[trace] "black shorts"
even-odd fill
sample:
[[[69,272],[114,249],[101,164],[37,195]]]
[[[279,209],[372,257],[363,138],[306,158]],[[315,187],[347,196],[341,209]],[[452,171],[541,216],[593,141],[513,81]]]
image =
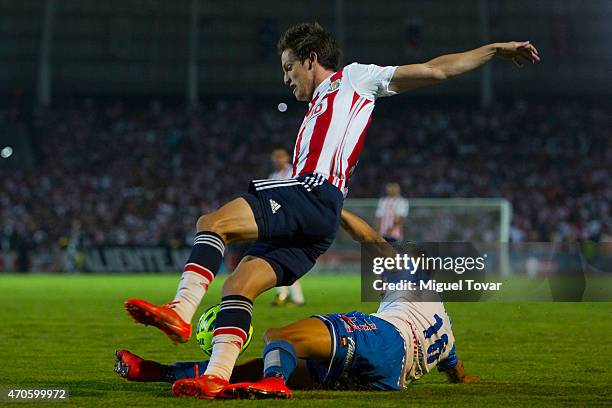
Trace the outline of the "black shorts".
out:
[[[319,256],[327,250],[335,238],[339,226],[343,199],[342,193],[322,176],[317,174],[307,174],[299,177],[285,180],[255,180],[250,183],[249,192],[243,196],[253,211],[259,232],[257,241],[244,254],[262,258],[271,264],[277,276],[277,286],[289,286],[310,270]]]

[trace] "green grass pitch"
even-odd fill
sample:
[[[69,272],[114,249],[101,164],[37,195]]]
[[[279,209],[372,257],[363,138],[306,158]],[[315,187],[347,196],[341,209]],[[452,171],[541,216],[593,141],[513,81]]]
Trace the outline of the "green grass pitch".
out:
[[[123,310],[122,301],[130,297],[140,297],[156,302],[166,302],[173,296],[178,276],[158,275],[67,276],[0,275],[0,387],[69,387],[70,405],[104,407],[200,406],[205,403],[220,406],[367,406],[482,406],[486,407],[539,406],[612,406],[612,303],[460,303],[446,304],[453,321],[459,356],[464,360],[468,371],[483,378],[479,384],[458,385],[448,384],[440,373],[431,373],[402,392],[296,392],[292,401],[203,401],[173,398],[168,384],[147,384],[129,383],[118,377],[112,370],[115,349],[124,347],[142,356],[164,362],[203,358],[194,339],[186,345],[174,346],[157,330],[134,324]],[[261,336],[265,328],[282,325],[315,313],[343,312],[358,309],[368,312],[375,310],[376,303],[359,303],[359,281],[357,276],[330,276],[314,275],[302,279],[308,306],[279,308],[270,306],[272,293],[266,294],[256,301],[254,316],[255,337],[251,346],[241,358],[257,357],[262,349]],[[220,278],[212,286],[204,301],[205,306],[218,302],[221,284]]]

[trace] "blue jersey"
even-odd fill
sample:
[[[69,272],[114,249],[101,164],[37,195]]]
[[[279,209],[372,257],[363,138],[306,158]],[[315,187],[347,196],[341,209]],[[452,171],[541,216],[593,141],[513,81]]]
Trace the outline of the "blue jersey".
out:
[[[419,323],[403,319],[405,315],[396,315],[397,309],[382,305],[378,314],[366,314],[356,311],[343,314],[331,314],[314,316],[322,321],[329,330],[332,346],[330,359],[324,362],[308,360],[307,366],[312,379],[317,383],[328,389],[367,390],[400,390],[412,381],[437,366],[439,370],[447,370],[458,364],[454,349],[454,338],[450,329],[450,321],[443,310],[433,308],[426,313],[434,312],[430,325],[419,334],[416,329],[417,325],[427,324],[418,319]],[[173,381],[184,378],[193,378],[196,374],[195,367],[198,366],[200,373],[205,372],[208,361],[176,363],[168,368]],[[442,307],[441,303],[433,304]]]
[[[406,365],[406,343],[399,331],[395,326],[388,322],[375,316],[356,311],[343,314],[314,315],[328,326],[332,342],[332,353],[328,362],[307,361],[307,366],[314,381],[330,389],[371,390],[400,390],[404,384],[403,378]]]

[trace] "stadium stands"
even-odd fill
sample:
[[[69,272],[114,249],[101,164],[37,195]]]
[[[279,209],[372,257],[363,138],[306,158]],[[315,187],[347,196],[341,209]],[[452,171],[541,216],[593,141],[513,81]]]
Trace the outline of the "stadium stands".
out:
[[[3,248],[51,249],[67,245],[77,235],[81,245],[122,244],[146,245],[159,244],[181,245],[191,240],[195,220],[200,214],[245,191],[250,178],[263,178],[269,173],[268,155],[271,148],[282,143],[290,148],[303,111],[295,108],[282,115],[274,106],[242,101],[218,101],[191,115],[156,102],[144,107],[132,107],[120,102],[107,103],[86,99],[68,107],[56,107],[27,120],[14,112],[4,111],[3,121],[28,123],[36,166],[4,169],[0,184],[0,238]],[[384,112],[377,112],[367,138],[364,153],[350,186],[349,197],[377,197],[385,181],[398,180],[406,197],[507,197],[515,208],[511,236],[514,241],[609,240],[612,233],[612,171],[611,108],[592,104],[528,103],[524,101],[486,111],[462,107],[439,109],[419,108],[385,118]]]

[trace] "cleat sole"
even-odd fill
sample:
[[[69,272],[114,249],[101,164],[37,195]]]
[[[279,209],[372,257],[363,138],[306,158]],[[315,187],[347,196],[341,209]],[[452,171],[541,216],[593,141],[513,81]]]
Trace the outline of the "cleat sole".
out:
[[[270,391],[258,389],[254,387],[245,387],[243,388],[231,388],[227,390],[223,391],[219,398],[228,399],[254,400],[265,399],[289,399],[293,396],[291,394],[284,391]]]
[[[210,400],[215,399],[215,396],[211,396],[208,394],[202,391],[200,387],[195,383],[187,382],[183,382],[185,383],[175,384],[172,389],[173,393],[178,397],[189,397],[201,399],[208,399]]]
[[[189,337],[185,337],[177,333],[177,326],[171,324],[154,313],[146,309],[134,304],[129,301],[124,302],[124,307],[128,313],[136,323],[142,324],[146,326],[153,326],[158,328],[172,341],[176,344],[181,343],[185,343],[189,341]]]
[[[127,379],[129,372],[129,365],[124,364],[121,358],[120,353],[117,349],[116,354],[114,369],[114,373],[115,372],[123,378]]]

